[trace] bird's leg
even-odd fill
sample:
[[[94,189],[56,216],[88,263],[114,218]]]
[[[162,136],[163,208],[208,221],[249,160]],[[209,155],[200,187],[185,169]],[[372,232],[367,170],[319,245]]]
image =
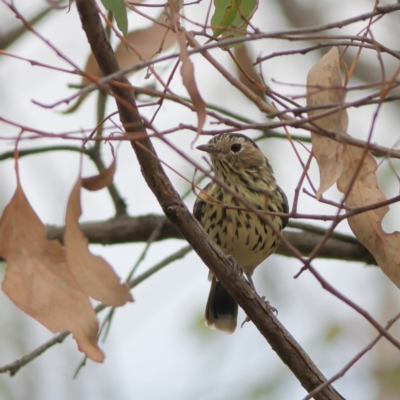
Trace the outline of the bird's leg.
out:
[[[261,296],[261,298],[267,306],[269,306],[272,312],[277,314],[278,316],[278,311],[275,307],[271,306],[269,301],[265,299],[265,296]],[[255,291],[258,294],[255,287],[254,283],[252,279],[252,275],[248,273],[245,273],[245,274],[250,285]],[[251,321],[249,317],[246,314],[246,317],[242,324],[241,325],[241,329],[244,325],[244,324]]]
[[[253,288],[257,293],[254,283],[252,279],[252,274],[248,273],[245,273],[246,276],[249,283]]]

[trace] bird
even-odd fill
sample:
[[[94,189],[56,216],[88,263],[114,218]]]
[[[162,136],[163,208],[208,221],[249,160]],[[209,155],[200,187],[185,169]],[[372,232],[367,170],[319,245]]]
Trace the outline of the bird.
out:
[[[270,213],[289,214],[288,198],[276,182],[271,165],[258,146],[252,139],[241,133],[224,133],[213,136],[206,144],[197,146],[198,150],[206,152],[210,157],[214,179],[203,188],[198,195],[194,205],[193,214],[209,235],[227,256],[232,256],[246,276],[250,284],[254,287],[252,276],[255,268],[274,252],[280,243],[280,232],[288,225],[288,217],[284,215],[274,215]],[[230,334],[234,332],[237,326],[238,304],[218,279],[210,272],[211,286],[205,312],[205,324],[211,328]],[[261,218],[242,203],[242,198],[259,212]]]

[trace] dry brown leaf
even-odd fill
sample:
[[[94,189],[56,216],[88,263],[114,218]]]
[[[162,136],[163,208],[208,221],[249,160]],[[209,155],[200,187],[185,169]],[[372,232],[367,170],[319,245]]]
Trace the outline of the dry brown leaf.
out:
[[[157,54],[170,48],[177,40],[176,34],[170,29],[162,25],[169,25],[169,21],[167,16],[162,12],[155,23],[150,27],[142,30],[138,30],[128,33],[125,40],[132,45],[136,52],[131,49],[122,41],[115,50],[116,57],[121,68],[127,68],[145,61],[149,61]],[[101,77],[102,75],[97,63],[92,52],[85,68],[85,73],[94,76]],[[86,78],[83,77],[82,85],[84,85],[92,82]]]
[[[320,106],[334,104],[339,104],[343,102],[346,92],[345,88],[343,88],[339,61],[339,54],[337,48],[333,47],[310,71],[307,78],[307,106]],[[344,145],[336,141],[311,132],[312,143],[313,147],[313,154],[317,161],[320,172],[320,186],[316,195],[319,200],[320,196],[336,182],[342,172],[343,166],[342,154]],[[323,129],[336,132],[339,134],[345,134],[348,126],[348,118],[346,110],[342,110],[313,121],[316,125]],[[308,111],[309,118],[321,114],[327,112],[327,109]]]
[[[82,185],[82,179],[78,179],[70,195],[67,206],[66,217],[66,226],[64,236],[64,243],[66,251],[66,256],[72,272],[75,278],[85,293],[91,297],[113,307],[120,306],[129,301],[133,301],[128,284],[122,283],[111,267],[102,257],[91,254],[88,248],[88,240],[83,234],[80,229],[78,220],[81,214],[80,193]],[[106,184],[109,179],[104,179],[104,176],[97,181],[92,177],[90,183],[99,183]]]
[[[345,204],[355,209],[365,207],[385,201],[386,197],[379,187],[376,173],[377,169],[377,162],[369,151],[353,146],[342,144],[312,133],[313,153],[317,160],[320,170],[321,183],[317,194],[317,198],[336,181],[338,189],[345,195]],[[400,231],[389,234],[385,233],[382,228],[382,220],[389,210],[388,205],[347,218],[349,225],[357,238],[372,254],[385,274],[400,288]],[[308,76],[307,85],[307,105],[324,105],[344,102],[345,90],[342,85],[339,63],[339,54],[336,48],[333,48],[312,68]],[[316,124],[322,128],[345,135],[348,123],[347,114],[344,110],[317,120]],[[321,114],[325,110],[308,112],[310,116]]]
[[[263,89],[264,85],[259,75],[253,65],[253,60],[250,56],[246,43],[245,42],[242,46],[234,48],[234,53],[237,60],[240,66],[240,68],[236,65],[238,73],[239,80],[251,90],[253,91],[253,93],[262,98],[265,98],[265,94]],[[252,79],[256,84],[250,81],[248,77]]]
[[[162,12],[155,23],[150,27],[142,30],[138,30],[128,33],[125,40],[132,45],[136,52],[131,49],[122,41],[115,50],[115,54],[119,64],[122,69],[130,67],[145,61],[149,61],[157,54],[170,48],[177,40],[176,34],[164,25],[169,26],[169,21],[167,16]],[[91,53],[89,57],[84,70],[85,74],[94,77],[101,77],[102,75],[93,53]],[[84,94],[79,99],[77,103],[67,111],[73,112],[88,94]],[[82,85],[86,85],[93,82],[90,79],[84,76],[82,80]]]
[[[353,216],[348,219],[349,224],[353,232],[359,241],[370,251],[385,274],[400,288],[400,232],[395,232],[391,234],[386,234],[383,230],[381,225],[384,217],[389,210],[388,205],[377,209]],[[343,162],[344,166],[342,174],[337,183],[338,189],[346,195],[345,205],[356,208],[378,203],[386,200],[386,197],[379,187],[376,174],[377,168],[377,162],[371,154],[358,147],[346,145],[343,154]],[[360,163],[362,163],[356,178],[353,178],[357,172]]]
[[[180,48],[181,73],[183,83],[186,88],[191,99],[198,118],[198,126],[197,131],[199,135],[206,120],[206,105],[199,92],[197,86],[194,75],[194,67],[189,57],[186,41],[186,31],[181,26],[179,21],[180,17],[178,4],[173,0],[168,0],[169,8],[171,15],[171,21],[174,28],[177,33],[177,37]]]
[[[82,187],[90,191],[96,191],[101,189],[111,184],[113,179],[114,174],[116,169],[116,160],[115,157],[110,167],[100,172],[100,174],[91,177],[83,178],[82,181]]]
[[[30,205],[19,183],[12,199],[5,209],[0,221],[0,255],[6,259],[8,265],[2,288],[9,298],[23,311],[37,320],[53,332],[59,332],[70,331],[77,342],[79,350],[85,353],[87,357],[101,363],[104,359],[104,355],[97,345],[98,321],[87,295],[83,293],[72,274],[67,263],[65,252],[58,241],[49,241],[46,237],[46,229]]]
[[[178,40],[180,47],[180,59],[182,63],[181,70],[182,81],[188,92],[198,117],[198,125],[197,132],[200,134],[206,119],[206,105],[199,92],[197,86],[194,75],[194,67],[189,57],[186,45],[186,35],[184,31],[179,31],[178,36]]]
[[[121,68],[126,68],[138,64],[143,61],[149,61],[157,54],[167,50],[176,43],[177,39],[176,33],[169,28],[170,24],[168,16],[163,11],[157,19],[158,24],[156,22],[149,28],[128,33],[126,40],[133,46],[136,51],[136,53],[131,50],[122,42],[119,44],[115,52],[118,61]],[[140,57],[136,54],[137,52],[140,56]]]

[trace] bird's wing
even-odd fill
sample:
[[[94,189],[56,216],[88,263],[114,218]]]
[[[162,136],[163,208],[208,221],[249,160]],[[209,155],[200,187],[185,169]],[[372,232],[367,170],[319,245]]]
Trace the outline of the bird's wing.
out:
[[[201,218],[203,214],[203,206],[206,204],[204,200],[203,199],[205,196],[203,192],[200,192],[198,195],[194,205],[193,212],[194,217],[200,222],[201,222]],[[203,189],[203,191],[207,192],[208,189],[212,182],[209,182]]]
[[[283,201],[282,204],[283,212],[285,213],[289,213],[289,206],[287,197],[283,190],[278,186],[277,188],[282,197]],[[286,216],[286,218],[282,218],[282,229],[284,229],[287,225],[289,220]]]

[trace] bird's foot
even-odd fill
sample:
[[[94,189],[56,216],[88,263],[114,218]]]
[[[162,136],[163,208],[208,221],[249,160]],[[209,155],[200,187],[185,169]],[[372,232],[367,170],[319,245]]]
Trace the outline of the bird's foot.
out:
[[[246,317],[242,323],[240,327],[243,328],[244,324],[251,321],[251,320],[246,314]]]
[[[277,308],[276,308],[272,306],[271,305],[269,301],[265,299],[265,296],[262,296],[261,298],[265,304],[269,307],[270,311],[276,315],[276,316],[278,315],[278,311]]]
[[[265,299],[265,296],[262,296],[261,299],[265,304],[265,305],[269,307],[270,311],[276,315],[276,316],[278,315],[278,311],[275,307],[271,306],[269,301]],[[242,323],[241,326],[242,329],[244,325],[244,324],[251,321],[251,319],[246,314],[246,317]]]
[[[236,266],[240,275],[241,275],[245,272],[243,270],[238,264],[234,257],[230,255],[228,255],[226,256],[232,266]]]

